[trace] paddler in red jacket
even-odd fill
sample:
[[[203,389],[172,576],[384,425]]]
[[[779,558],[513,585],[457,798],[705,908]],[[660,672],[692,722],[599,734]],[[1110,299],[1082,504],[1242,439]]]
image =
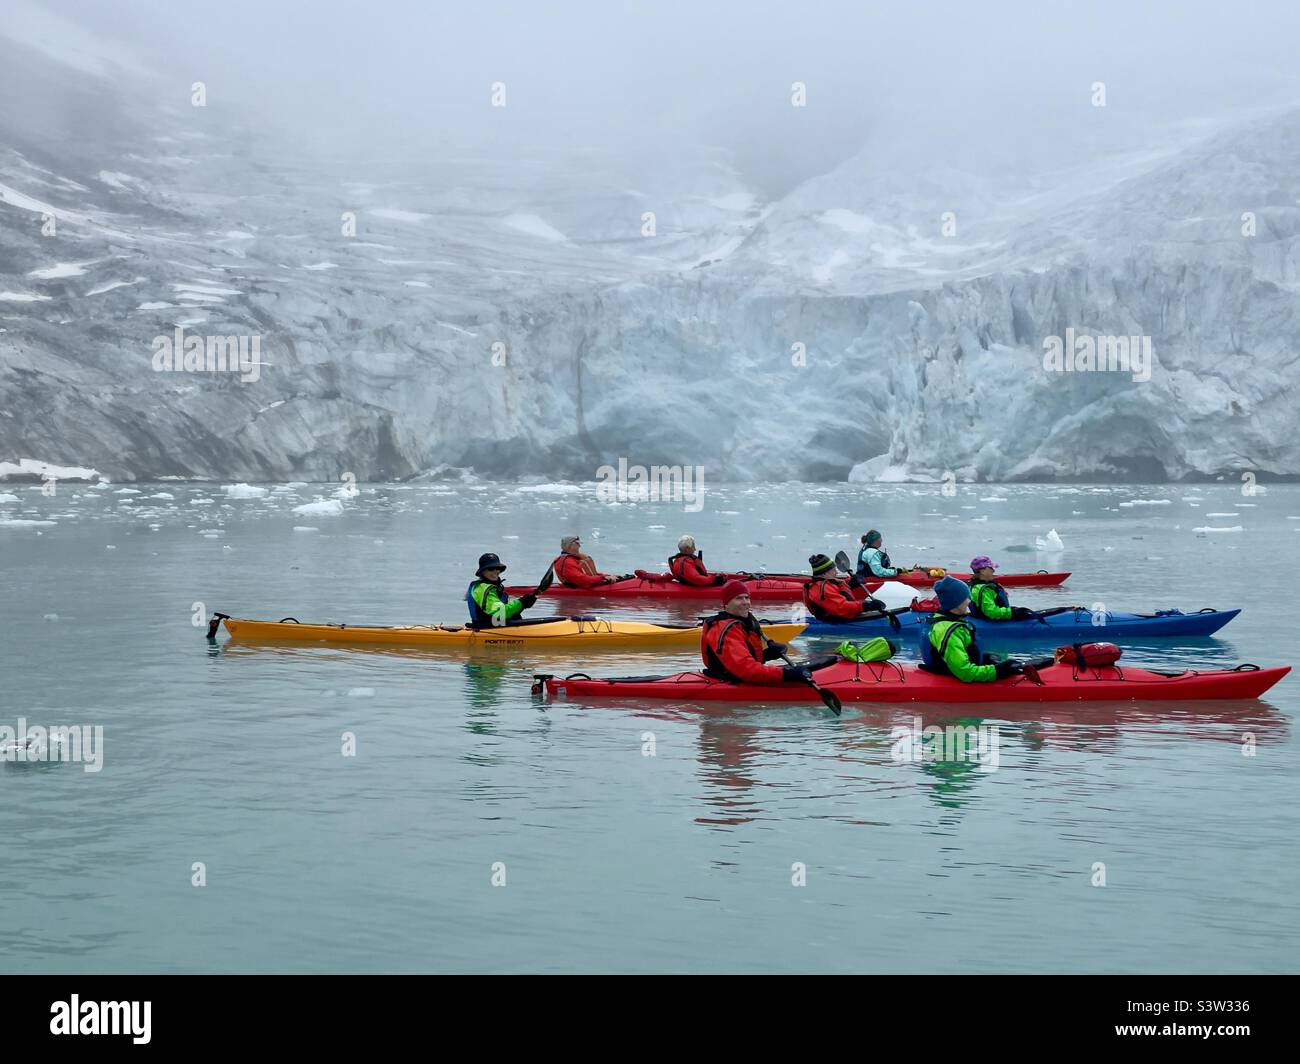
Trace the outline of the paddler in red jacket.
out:
[[[723,603],[723,610],[703,622],[701,650],[705,675],[728,682],[763,685],[775,685],[807,677],[809,671],[803,667],[766,665],[766,661],[780,657],[786,650],[785,645],[768,642],[757,620],[751,613],[748,589],[741,581],[731,580],[723,585],[720,592]]]
[[[726,577],[720,574],[710,574],[702,560],[702,553],[697,550],[693,537],[686,535],[680,538],[677,545],[677,553],[668,559],[669,568],[675,580],[690,586],[704,587],[721,585],[726,582]]]
[[[552,564],[556,578],[565,586],[586,589],[617,581],[623,578],[598,572],[591,557],[581,552],[581,542],[578,536],[569,535],[561,539],[561,553]]]
[[[834,562],[824,554],[817,554],[808,558],[813,577],[804,588],[803,602],[808,612],[818,620],[827,623],[845,623],[857,620],[865,614],[883,612],[887,608],[883,602],[870,596],[860,578],[855,574],[847,578],[837,570]]]

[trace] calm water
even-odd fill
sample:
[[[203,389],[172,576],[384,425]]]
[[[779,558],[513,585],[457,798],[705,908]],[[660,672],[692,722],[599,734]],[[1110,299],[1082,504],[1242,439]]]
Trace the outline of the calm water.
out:
[[[702,513],[671,504],[603,506],[587,489],[368,485],[339,517],[292,514],[321,488],[227,500],[217,485],[137,485],[138,495],[64,485],[53,500],[26,486],[3,486],[21,501],[0,505],[0,615],[4,645],[1,724],[101,724],[105,730],[104,770],[86,774],[79,765],[0,765],[7,853],[0,865],[0,971],[947,972],[1295,971],[1299,945],[1296,679],[1257,702],[1022,708],[1001,718],[999,769],[895,763],[890,756],[892,724],[953,720],[953,709],[847,707],[841,720],[816,707],[584,706],[533,701],[531,672],[654,673],[695,666],[694,654],[463,658],[447,654],[269,648],[210,646],[190,621],[195,602],[238,616],[383,623],[463,619],[463,592],[480,551],[498,550],[522,583],[541,578],[563,532],[577,530],[604,569],[660,568],[683,530],[695,534],[713,567],[803,568],[809,553],[853,548],[866,527],[881,527],[895,560],[956,564],[987,551],[1013,570],[1051,566],[1075,573],[1064,589],[1020,592],[1024,605],[1104,602],[1109,608],[1245,607],[1220,638],[1125,651],[1134,664],[1293,663],[1300,489],[1280,486],[1250,498],[1230,481],[1200,488],[964,487],[952,498],[919,486],[711,486]],[[1066,546],[1059,558],[1034,553],[1034,538],[1056,527]],[[606,614],[692,616],[626,606]],[[357,756],[341,756],[343,732],[356,734]],[[192,886],[193,863],[206,865],[207,886]],[[1257,757],[1242,756],[1245,732],[1257,737]],[[1092,886],[1094,863],[1106,865],[1106,886]],[[796,862],[806,867],[806,886],[791,885]],[[1204,525],[1245,530],[1196,535]],[[34,528],[3,519],[54,520]]]

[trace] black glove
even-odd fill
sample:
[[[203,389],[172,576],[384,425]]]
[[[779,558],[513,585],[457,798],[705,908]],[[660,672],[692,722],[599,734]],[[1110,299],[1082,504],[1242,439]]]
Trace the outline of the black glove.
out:
[[[1021,673],[1024,667],[1019,663],[1007,660],[997,662],[994,666],[996,678],[1001,679]]]
[[[762,660],[766,662],[780,657],[787,652],[787,645],[771,642],[764,650],[762,654]]]
[[[856,588],[862,586],[862,580],[856,572],[849,576],[848,583],[850,587]]]
[[[1036,612],[1029,608],[1018,606],[1011,607],[1013,620],[1027,620],[1036,618]]]
[[[522,596],[519,600],[524,610],[525,609],[529,609],[536,603],[537,597],[535,594],[530,592]]]
[[[807,682],[810,678],[810,674],[807,668],[802,666],[785,666],[782,670],[784,682]]]
[[[863,612],[885,612],[888,608],[885,601],[869,596],[862,603]]]

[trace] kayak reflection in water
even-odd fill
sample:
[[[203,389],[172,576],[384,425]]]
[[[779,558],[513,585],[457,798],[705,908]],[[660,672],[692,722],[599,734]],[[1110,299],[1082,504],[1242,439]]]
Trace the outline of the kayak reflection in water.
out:
[[[480,556],[475,580],[467,587],[466,598],[470,619],[470,627],[479,628],[508,625],[519,617],[522,612],[535,604],[536,596],[530,593],[512,601],[502,581],[502,574],[507,568],[495,553],[486,553]]]
[[[813,577],[804,588],[803,599],[806,610],[819,621],[832,624],[852,622],[863,618],[864,614],[880,613],[886,609],[885,603],[869,595],[861,579],[856,573],[847,577],[836,569],[834,562],[824,554],[816,554],[808,558]]]
[[[679,582],[691,586],[703,587],[723,585],[726,581],[726,577],[720,574],[710,574],[702,561],[702,552],[697,550],[693,536],[685,535],[678,540],[677,553],[668,559],[668,565],[673,577]]]
[[[923,669],[941,675],[950,675],[964,682],[989,682],[1022,672],[1023,666],[1008,660],[1002,661],[981,653],[976,638],[976,628],[967,618],[970,610],[970,590],[964,582],[947,575],[934,585],[939,607],[922,636],[920,643]]]
[[[809,666],[772,666],[764,663],[783,655],[787,648],[766,638],[757,619],[752,615],[749,591],[740,580],[730,580],[721,587],[722,611],[704,620],[701,639],[701,652],[705,667],[703,671],[706,676],[732,683],[767,685],[778,685],[784,682],[807,680],[811,670]]]
[[[902,566],[896,567],[892,565],[889,556],[883,549],[883,539],[880,532],[873,529],[861,537],[861,547],[858,556],[857,576],[864,579],[871,578],[886,579],[909,573],[910,569]]]
[[[569,535],[561,539],[561,554],[552,562],[555,575],[563,585],[575,588],[591,588],[623,579],[622,577],[599,573],[592,558],[581,551],[581,542],[578,536]]]
[[[1011,606],[1006,592],[993,576],[997,566],[988,556],[979,556],[970,561],[972,580],[970,585],[971,613],[975,616],[989,621],[1033,619],[1036,615],[1033,610],[1018,606]]]

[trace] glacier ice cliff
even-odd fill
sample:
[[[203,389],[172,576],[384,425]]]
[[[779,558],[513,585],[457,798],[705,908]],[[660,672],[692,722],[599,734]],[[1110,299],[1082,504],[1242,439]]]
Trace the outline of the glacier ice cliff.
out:
[[[536,152],[509,162],[467,155],[404,162],[303,153],[213,107],[160,109],[142,74],[68,63],[0,35],[0,99],[24,102],[0,113],[0,462],[28,459],[92,467],[115,479],[191,476],[240,481],[406,478],[447,466],[499,477],[535,474],[588,480],[607,462],[702,465],[712,479],[867,479],[956,475],[995,480],[1108,477],[1161,480],[1230,472],[1300,475],[1297,390],[1300,379],[1300,112],[1281,113],[1137,152],[1084,157],[1074,168],[995,180],[939,170],[902,172],[865,150],[777,199],[767,201],[719,151],[684,147],[672,157],[634,166],[597,152]],[[1070,330],[1102,336],[1150,336],[1151,379],[1120,373],[1046,371],[1043,340]],[[155,372],[152,345],[180,329],[189,336],[260,336],[263,363],[254,381],[230,372]]]

